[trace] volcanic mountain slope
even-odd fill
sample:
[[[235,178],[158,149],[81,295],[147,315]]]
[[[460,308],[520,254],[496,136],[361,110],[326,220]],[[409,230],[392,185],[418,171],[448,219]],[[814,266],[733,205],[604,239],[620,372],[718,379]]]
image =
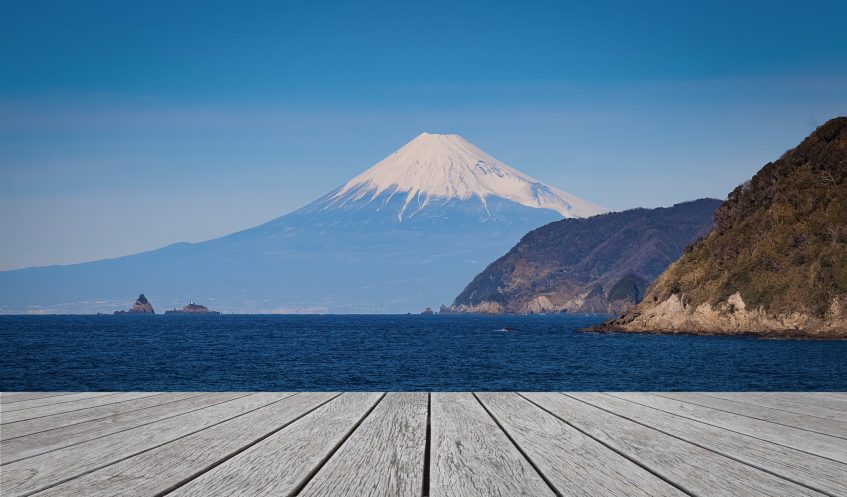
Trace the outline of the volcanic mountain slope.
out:
[[[710,229],[714,212],[721,202],[713,199],[701,199],[667,208],[637,209],[600,215],[585,219],[564,219],[539,228],[524,236],[516,246],[477,275],[455,300],[449,311],[458,312],[508,313],[573,312],[598,313],[621,313],[640,301],[648,285],[674,260],[681,254],[685,246]]]
[[[90,263],[0,272],[0,312],[85,312],[108,311],[123,307],[126,298],[140,288],[166,308],[180,306],[188,299],[202,300],[225,312],[329,312],[342,313],[419,311],[428,305],[445,301],[479,270],[479,263],[495,259],[531,229],[565,217],[585,217],[604,212],[602,208],[547,185],[495,159],[457,135],[423,134],[347,183],[301,209],[251,229],[201,243],[180,243],[146,253]]]
[[[638,332],[689,332],[705,334],[728,334],[751,333],[766,335],[847,337],[847,117],[838,117],[822,125],[799,145],[774,162],[766,165],[748,182],[734,190],[716,213],[716,225],[709,235],[692,246],[658,278],[641,303],[622,317],[607,324],[604,329]]]
[[[466,200],[478,200],[488,215],[487,202],[488,198],[498,198],[529,207],[554,210],[566,218],[585,217],[604,212],[602,208],[562,191],[546,185],[502,163],[457,135],[443,135],[424,133],[374,166],[351,180],[318,204],[326,210],[335,207],[344,208],[377,202],[386,205],[396,196],[403,201],[399,211],[388,209],[401,221],[420,215],[431,202],[438,203],[447,199]]]

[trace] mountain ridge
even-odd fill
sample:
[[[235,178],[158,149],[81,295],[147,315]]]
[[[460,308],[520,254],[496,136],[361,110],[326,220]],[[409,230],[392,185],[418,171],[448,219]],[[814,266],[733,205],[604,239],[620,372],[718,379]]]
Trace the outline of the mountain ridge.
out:
[[[650,209],[640,208],[599,215],[584,219],[565,219],[540,227],[525,235],[511,250],[491,264],[473,279],[456,298],[449,310],[455,312],[508,313],[568,312],[609,313],[622,312],[638,302],[649,284],[697,237],[706,233],[711,225],[713,213],[721,202],[714,199],[701,199],[663,208]]]

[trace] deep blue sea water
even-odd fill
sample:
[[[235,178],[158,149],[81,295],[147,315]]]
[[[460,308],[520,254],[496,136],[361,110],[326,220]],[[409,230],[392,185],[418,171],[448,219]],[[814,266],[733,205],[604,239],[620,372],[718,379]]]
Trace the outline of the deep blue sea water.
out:
[[[571,315],[486,317],[482,316],[315,315],[263,316],[228,315],[214,316],[0,316],[0,390],[260,390],[279,391],[302,390],[728,390],[847,390],[847,341],[799,341],[746,338],[580,333],[574,329],[601,321],[603,317]]]

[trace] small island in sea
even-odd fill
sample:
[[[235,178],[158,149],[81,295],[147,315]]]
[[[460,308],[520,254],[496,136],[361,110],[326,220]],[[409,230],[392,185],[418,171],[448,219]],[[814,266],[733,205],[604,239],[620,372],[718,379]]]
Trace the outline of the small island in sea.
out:
[[[151,304],[147,299],[143,293],[139,295],[136,301],[133,305],[129,310],[120,310],[113,313],[114,315],[133,314],[149,314],[153,315],[155,312]]]
[[[166,315],[175,314],[195,314],[216,315],[220,315],[219,311],[210,310],[205,306],[191,302],[185,306],[181,309],[174,309],[166,311],[165,312]]]

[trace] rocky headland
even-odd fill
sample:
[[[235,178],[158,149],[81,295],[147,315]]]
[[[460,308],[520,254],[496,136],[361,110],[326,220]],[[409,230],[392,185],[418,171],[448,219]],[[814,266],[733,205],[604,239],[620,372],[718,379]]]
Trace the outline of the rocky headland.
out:
[[[749,181],[734,190],[716,212],[714,229],[707,236],[688,247],[683,255],[666,270],[648,291],[643,301],[622,316],[594,329],[602,331],[715,334],[824,338],[847,338],[847,117],[838,117],[822,125],[798,146],[764,167]]]
[[[443,307],[441,312],[460,312],[493,314],[510,313],[528,314],[565,312],[622,314],[641,300],[647,288],[670,263],[680,256],[687,245],[710,230],[714,213],[721,201],[713,199],[700,199],[666,208],[638,209],[599,215],[584,219],[566,219],[548,224],[525,235],[517,245],[474,278],[449,308]]]

